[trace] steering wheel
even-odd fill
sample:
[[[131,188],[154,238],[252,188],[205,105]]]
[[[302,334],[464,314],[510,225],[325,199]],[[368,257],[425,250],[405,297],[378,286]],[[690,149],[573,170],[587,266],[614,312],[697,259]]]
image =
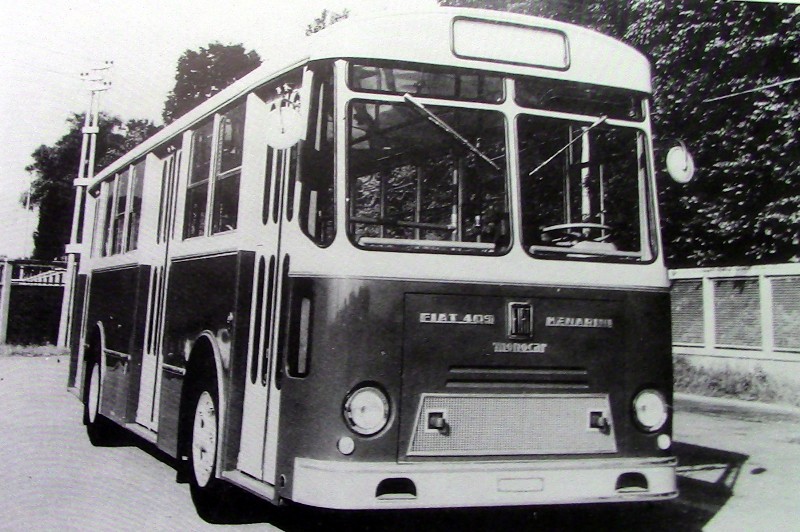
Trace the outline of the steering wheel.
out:
[[[591,239],[581,231],[583,230],[598,231],[610,231],[613,229],[609,226],[604,224],[582,222],[578,223],[567,223],[548,226],[541,229],[542,235],[553,232],[563,233],[563,237],[553,240],[554,243],[591,240],[597,242],[602,242],[610,237],[610,233],[603,235]]]

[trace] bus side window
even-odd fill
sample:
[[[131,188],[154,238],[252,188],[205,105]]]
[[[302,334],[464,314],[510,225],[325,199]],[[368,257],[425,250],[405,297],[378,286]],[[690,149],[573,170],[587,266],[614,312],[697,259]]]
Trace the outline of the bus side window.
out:
[[[329,245],[335,237],[334,152],[333,82],[331,65],[327,65],[315,73],[314,88],[311,94],[310,124],[306,141],[301,143],[301,156],[299,166],[299,178],[302,184],[299,219],[301,230],[316,244],[323,247]]]
[[[100,256],[107,256],[111,255],[111,235],[112,227],[115,184],[115,179],[103,182],[101,200],[104,205],[101,207],[103,210],[103,215],[100,223],[102,223],[102,235],[100,249]]]
[[[186,203],[184,233],[184,239],[203,235],[205,231],[206,207],[208,195],[211,151],[213,130],[213,121],[209,121],[193,132],[191,144],[191,156],[189,182],[186,197]]]
[[[131,251],[137,249],[139,238],[139,226],[141,218],[144,182],[146,162],[143,159],[133,166],[133,176],[131,186],[131,196],[128,208],[128,224],[126,246],[126,251]]]
[[[214,183],[212,222],[212,233],[218,233],[235,229],[237,225],[240,180],[243,151],[243,141],[245,117],[245,105],[243,101],[220,118],[218,146],[219,144],[218,160],[216,165]]]

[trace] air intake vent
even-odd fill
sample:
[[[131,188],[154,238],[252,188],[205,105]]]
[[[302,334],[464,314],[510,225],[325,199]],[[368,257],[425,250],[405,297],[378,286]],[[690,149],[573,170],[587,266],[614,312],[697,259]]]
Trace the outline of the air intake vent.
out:
[[[488,456],[613,453],[617,451],[608,394],[480,394],[454,393],[450,394],[423,394],[420,399],[407,456]],[[593,411],[608,413],[609,431],[590,430],[588,413]],[[429,429],[430,414],[434,412],[445,413],[450,430],[444,432]],[[622,483],[620,487],[629,488],[631,483]]]
[[[586,369],[577,367],[492,367],[470,366],[455,366],[450,368],[446,384],[447,388],[482,388],[505,389],[548,389],[571,390],[585,390],[589,388],[589,377]]]

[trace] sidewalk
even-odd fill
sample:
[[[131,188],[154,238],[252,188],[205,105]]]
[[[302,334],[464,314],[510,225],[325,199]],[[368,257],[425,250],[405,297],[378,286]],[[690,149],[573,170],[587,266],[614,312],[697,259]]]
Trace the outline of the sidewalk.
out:
[[[800,408],[789,405],[766,403],[727,398],[705,396],[685,393],[674,392],[674,406],[676,411],[720,413],[721,411],[743,413],[758,413],[768,415],[781,415],[793,417],[800,419]]]
[[[716,398],[676,393],[673,430],[675,441],[673,449],[679,460],[678,478],[681,494],[676,503],[703,516],[699,528],[705,531],[761,530],[790,531],[800,530],[800,493],[797,489],[797,481],[800,477],[800,408],[723,398]]]

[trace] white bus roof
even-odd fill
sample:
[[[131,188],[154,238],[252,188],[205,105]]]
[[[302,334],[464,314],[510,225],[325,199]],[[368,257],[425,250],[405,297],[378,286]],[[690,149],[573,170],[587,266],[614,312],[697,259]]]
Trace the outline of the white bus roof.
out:
[[[193,126],[228,103],[258,87],[276,75],[310,61],[334,58],[399,61],[443,65],[521,75],[536,76],[629,89],[645,93],[651,93],[650,68],[648,60],[637,50],[619,41],[589,29],[544,18],[487,10],[443,7],[432,11],[387,14],[383,16],[346,19],[316,34],[298,41],[295,47],[281,55],[267,55],[262,65],[180,118],[97,174],[90,187]],[[493,32],[505,32],[503,37],[495,40]],[[528,44],[528,46],[508,46],[508,42]],[[556,49],[560,42],[564,42],[563,49]]]

